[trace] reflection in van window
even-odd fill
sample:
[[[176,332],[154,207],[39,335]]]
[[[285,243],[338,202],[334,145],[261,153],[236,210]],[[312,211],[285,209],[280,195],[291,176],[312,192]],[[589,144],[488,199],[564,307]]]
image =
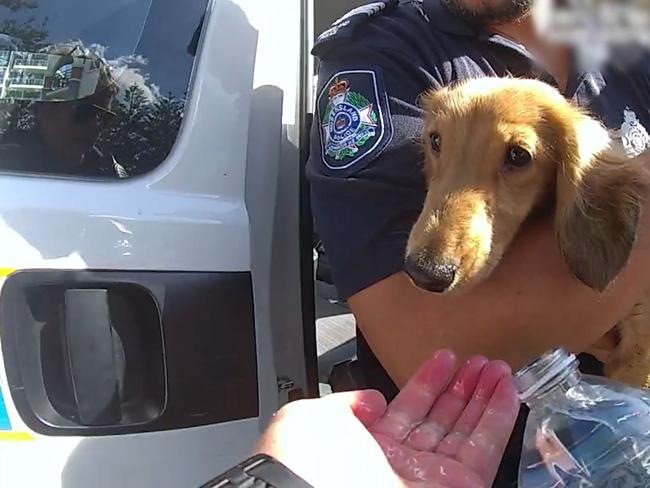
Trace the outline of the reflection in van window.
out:
[[[11,171],[80,176],[119,178],[145,173],[164,161],[173,147],[180,128],[197,42],[208,0],[84,0],[0,0],[0,171]]]

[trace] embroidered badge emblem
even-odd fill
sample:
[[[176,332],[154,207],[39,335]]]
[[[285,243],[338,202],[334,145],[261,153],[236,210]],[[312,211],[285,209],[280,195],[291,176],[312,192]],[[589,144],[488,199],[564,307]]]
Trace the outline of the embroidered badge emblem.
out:
[[[329,102],[325,109],[322,120],[325,144],[325,154],[338,161],[358,155],[359,149],[375,137],[378,124],[378,118],[373,104],[361,94],[350,89],[348,80],[334,80],[328,91]]]
[[[637,156],[650,147],[650,136],[638,119],[636,113],[627,107],[626,107],[623,114],[624,120],[619,133],[624,147],[628,155],[632,157]]]
[[[322,156],[322,161],[328,169],[349,175],[359,170],[379,155],[391,141],[393,133],[388,98],[379,72],[371,69],[361,69],[336,72],[322,87],[317,100],[317,112],[314,123],[319,127]]]

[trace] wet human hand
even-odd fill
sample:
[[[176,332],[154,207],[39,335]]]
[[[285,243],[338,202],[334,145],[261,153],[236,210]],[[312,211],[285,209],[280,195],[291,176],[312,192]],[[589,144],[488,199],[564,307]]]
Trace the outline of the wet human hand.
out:
[[[384,487],[488,487],[492,483],[514,424],[519,407],[509,367],[504,363],[479,357],[472,358],[454,373],[456,360],[450,351],[441,351],[423,365],[392,402],[388,406],[382,395],[374,391],[362,391],[330,395],[321,399],[300,401],[289,404],[279,411],[261,438],[255,450],[272,455],[316,488],[369,486]]]
[[[483,487],[491,486],[516,420],[519,404],[508,365],[500,361],[489,361],[481,356],[468,360],[454,375],[455,359],[450,351],[441,351],[423,366],[401,391],[378,420],[368,428],[382,448],[391,466],[406,486]]]

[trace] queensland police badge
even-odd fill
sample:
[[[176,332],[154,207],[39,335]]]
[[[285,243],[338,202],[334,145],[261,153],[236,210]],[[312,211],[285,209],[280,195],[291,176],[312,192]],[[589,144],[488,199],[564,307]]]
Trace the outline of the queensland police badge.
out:
[[[326,154],[338,161],[354,156],[359,152],[359,148],[365,144],[376,135],[377,116],[370,101],[360,93],[350,90],[348,81],[344,79],[339,81],[335,81],[328,90],[329,102],[324,112],[322,121],[324,133]]]
[[[321,126],[323,160],[329,169],[348,169],[366,156],[375,151],[383,140],[386,132],[385,115],[387,108],[381,103],[375,73],[371,71],[351,71],[338,73],[325,85],[318,100],[319,118]]]

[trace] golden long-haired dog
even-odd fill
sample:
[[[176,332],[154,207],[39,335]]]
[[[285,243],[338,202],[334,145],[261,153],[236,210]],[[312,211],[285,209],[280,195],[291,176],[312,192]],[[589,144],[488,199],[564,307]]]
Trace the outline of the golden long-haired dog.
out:
[[[637,162],[626,157],[620,143],[611,139],[608,132],[601,124],[564,98],[554,87],[536,80],[504,78],[481,78],[425,94],[421,101],[426,114],[423,140],[424,168],[428,190],[421,215],[412,229],[407,246],[405,269],[417,286],[433,292],[443,293],[472,286],[489,275],[498,263],[524,221],[536,211],[554,208],[557,241],[570,270],[587,286],[602,292],[626,264],[635,240],[642,207],[648,188],[645,169]],[[650,321],[645,313],[648,304],[639,304],[626,320],[614,327],[604,343],[609,350],[605,360],[605,375],[632,384],[650,386]]]

